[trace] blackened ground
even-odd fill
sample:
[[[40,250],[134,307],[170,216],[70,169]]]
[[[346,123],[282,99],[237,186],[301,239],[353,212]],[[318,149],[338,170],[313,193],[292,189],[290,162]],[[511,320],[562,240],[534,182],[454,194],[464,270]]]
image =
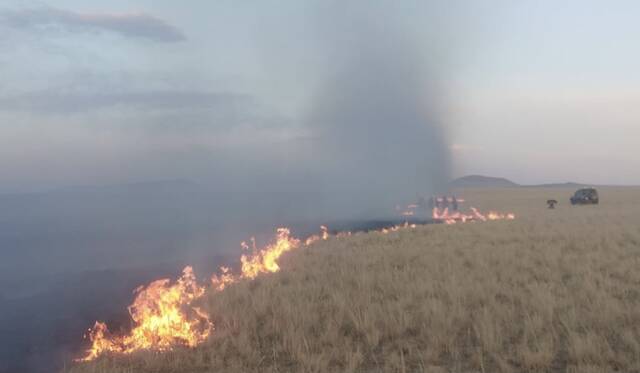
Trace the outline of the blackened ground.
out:
[[[33,283],[32,293],[0,300],[0,347],[0,372],[5,373],[58,371],[64,363],[78,356],[84,344],[83,335],[96,319],[104,319],[111,325],[122,325],[127,319],[127,306],[132,300],[132,289],[155,278],[166,276],[175,277],[178,265],[161,267],[125,270],[86,271],[81,273],[53,275],[21,279]]]
[[[240,250],[239,244],[235,253],[196,258],[196,263],[183,260],[151,264],[147,266],[124,269],[92,270],[54,274],[33,274],[29,276],[0,275],[1,288],[0,299],[0,373],[47,373],[60,370],[63,366],[81,355],[87,343],[82,337],[96,320],[106,321],[112,331],[125,330],[131,327],[127,307],[133,299],[132,289],[160,278],[177,278],[185,265],[196,264],[196,273],[200,279],[208,276],[222,264],[237,269]],[[295,237],[305,238],[310,235],[319,233],[321,224],[328,225],[331,234],[347,231],[351,232],[377,230],[403,224],[425,224],[431,222],[423,219],[397,219],[357,220],[289,224]],[[255,227],[262,234],[257,238],[259,247],[265,244],[272,238],[275,226]]]

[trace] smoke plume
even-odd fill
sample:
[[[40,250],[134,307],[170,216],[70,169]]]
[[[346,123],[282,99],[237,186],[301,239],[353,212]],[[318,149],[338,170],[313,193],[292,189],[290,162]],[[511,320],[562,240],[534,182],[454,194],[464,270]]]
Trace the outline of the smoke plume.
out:
[[[387,3],[359,2],[323,2],[321,7],[305,6],[298,18],[284,12],[264,28],[264,43],[253,44],[230,31],[226,42],[251,50],[265,48],[264,75],[252,81],[251,74],[238,67],[241,84],[209,84],[207,78],[181,76],[179,71],[192,71],[192,64],[180,65],[188,57],[189,40],[157,18],[129,16],[124,29],[119,16],[86,17],[79,13],[23,13],[13,32],[38,29],[43,22],[67,25],[71,29],[97,28],[158,41],[181,41],[186,55],[163,66],[161,58],[181,54],[172,49],[137,50],[144,64],[119,77],[111,72],[82,74],[79,66],[70,79],[62,75],[45,76],[39,85],[0,92],[0,119],[13,124],[2,132],[0,166],[16,194],[0,194],[0,216],[5,232],[0,238],[0,310],[6,313],[0,319],[0,345],[12,345],[12,350],[0,351],[0,371],[51,371],[79,349],[79,337],[96,320],[127,317],[126,306],[131,300],[130,290],[159,276],[167,276],[188,264],[205,276],[230,257],[237,262],[240,241],[255,235],[260,243],[278,226],[287,225],[300,237],[326,223],[333,230],[333,222],[399,217],[395,207],[415,202],[417,198],[441,191],[449,180],[447,125],[444,121],[439,54],[429,44],[440,37],[412,31]],[[95,33],[82,33],[83,39],[69,39],[71,56],[82,51],[77,45]],[[150,60],[158,75],[136,75]],[[245,51],[241,47],[235,56],[225,56],[242,66]],[[224,47],[212,40],[210,47],[224,55]],[[128,23],[143,20],[146,26],[132,28]],[[200,58],[202,45],[197,44],[193,59]],[[47,58],[29,58],[48,67]],[[246,21],[247,14],[240,11],[235,20]],[[113,45],[114,53],[134,57]],[[26,77],[43,69],[29,67]],[[243,28],[229,21],[228,29]],[[71,184],[97,186],[68,188]],[[59,322],[71,318],[74,324]]]
[[[325,40],[319,44],[326,46],[329,63],[326,73],[326,78],[314,96],[309,121],[317,137],[312,149],[318,157],[319,181],[323,188],[324,208],[338,211],[347,207],[354,213],[379,216],[392,213],[393,205],[414,201],[420,196],[427,196],[444,188],[449,178],[450,163],[445,126],[441,117],[441,103],[434,72],[430,71],[434,60],[420,53],[411,39],[389,19],[351,12],[341,16],[332,13],[325,31]]]

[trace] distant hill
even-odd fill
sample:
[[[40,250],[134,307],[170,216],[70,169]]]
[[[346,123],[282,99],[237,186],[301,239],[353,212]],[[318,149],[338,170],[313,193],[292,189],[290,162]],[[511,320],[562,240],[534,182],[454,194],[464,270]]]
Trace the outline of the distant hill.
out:
[[[588,186],[592,186],[594,185],[572,182],[568,182],[564,183],[551,183],[545,184],[527,185],[523,185],[523,187],[548,188],[568,188],[575,189],[582,188]]]
[[[449,186],[452,188],[495,188],[516,187],[520,186],[520,185],[505,178],[493,177],[478,175],[468,175],[456,179],[450,182]]]
[[[538,188],[574,188],[576,189],[595,185],[573,182],[537,184],[525,185],[516,183],[506,178],[494,177],[479,175],[468,175],[455,179],[449,183],[449,187],[453,189],[458,188],[502,188],[515,187]]]

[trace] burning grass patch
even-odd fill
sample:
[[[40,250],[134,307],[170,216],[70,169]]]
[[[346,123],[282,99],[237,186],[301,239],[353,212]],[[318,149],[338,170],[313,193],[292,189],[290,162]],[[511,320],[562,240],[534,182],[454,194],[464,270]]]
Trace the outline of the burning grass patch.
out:
[[[547,210],[544,200],[570,190],[522,190],[470,191],[464,195],[479,206],[514,210],[519,220],[449,226],[434,225],[384,234],[374,232],[317,242],[305,250],[290,251],[278,263],[282,271],[247,281],[238,281],[219,292],[204,294],[203,305],[216,329],[204,344],[163,353],[138,353],[123,357],[102,357],[93,362],[74,365],[68,372],[118,373],[123,372],[367,372],[371,371],[402,372],[490,371],[497,372],[544,371],[640,371],[640,298],[637,289],[640,284],[640,191],[636,189],[604,190],[602,205],[572,208],[561,204],[554,210]]]

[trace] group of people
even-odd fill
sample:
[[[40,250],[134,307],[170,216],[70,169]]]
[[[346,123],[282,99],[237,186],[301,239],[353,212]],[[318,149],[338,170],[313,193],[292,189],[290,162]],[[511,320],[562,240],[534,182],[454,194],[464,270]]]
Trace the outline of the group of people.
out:
[[[458,211],[459,207],[459,199],[455,196],[431,196],[427,202],[424,198],[420,198],[419,205],[420,205],[426,208],[430,211],[436,209],[440,211],[444,211],[445,209],[449,209],[449,211]]]
[[[458,199],[454,196],[449,197],[447,196],[436,197],[432,196],[430,201],[430,205],[431,209],[436,208],[443,210],[448,209],[452,211],[458,211]]]

